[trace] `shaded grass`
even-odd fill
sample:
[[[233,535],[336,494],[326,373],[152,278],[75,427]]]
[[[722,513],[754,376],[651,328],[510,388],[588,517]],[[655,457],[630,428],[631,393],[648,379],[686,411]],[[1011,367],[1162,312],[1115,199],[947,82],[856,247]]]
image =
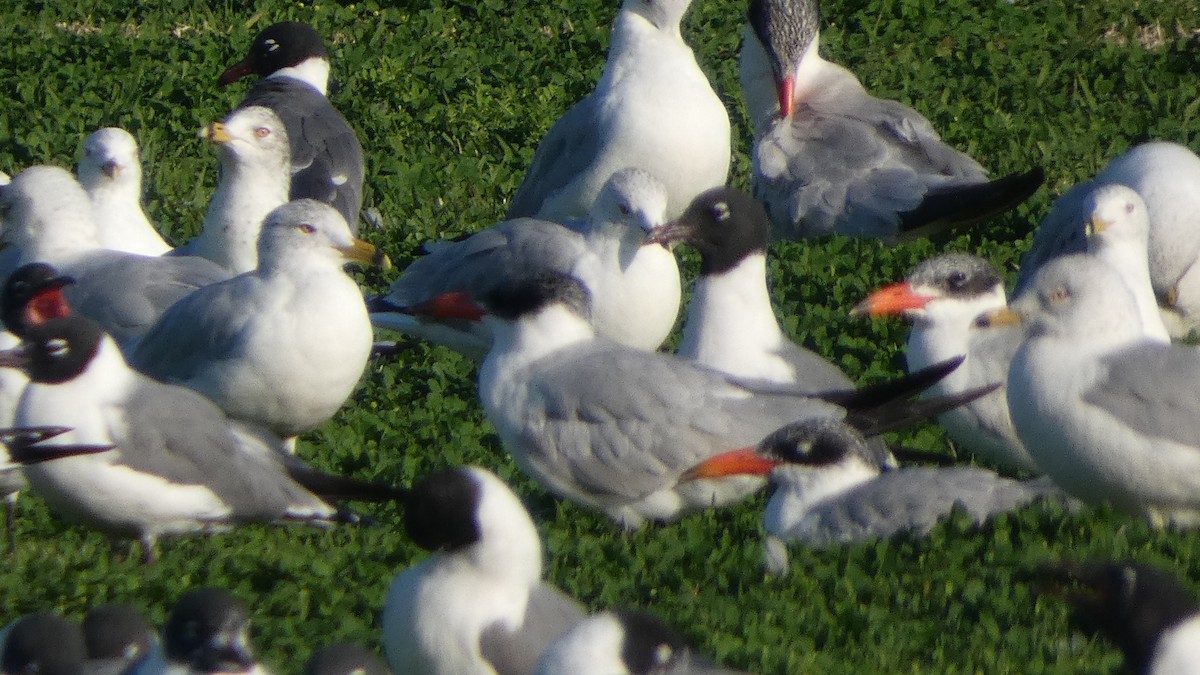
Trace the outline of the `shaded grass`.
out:
[[[178,242],[196,233],[216,180],[216,163],[194,130],[229,111],[244,89],[216,90],[215,78],[266,24],[287,18],[311,22],[331,39],[335,85],[331,96],[360,132],[369,162],[367,204],[379,209],[390,229],[365,233],[401,263],[423,241],[477,230],[500,219],[540,136],[563,110],[590,90],[601,69],[616,2],[269,3],[252,16],[223,3],[162,2],[152,7],[77,1],[21,4],[0,12],[0,167],[12,172],[31,163],[71,164],[85,134],[103,125],[124,125],[142,142],[149,215]],[[350,406],[302,442],[301,453],[322,468],[402,483],[442,466],[474,461],[495,470],[522,494],[541,526],[550,578],[592,607],[643,606],[657,611],[721,661],[760,672],[1109,672],[1121,662],[1113,648],[1073,633],[1064,608],[1033,596],[1022,571],[1048,556],[1132,558],[1168,564],[1200,580],[1200,546],[1195,535],[1153,532],[1136,519],[1102,510],[1067,515],[1052,507],[1032,507],[976,530],[956,518],[926,538],[793,553],[793,574],[782,580],[762,575],[759,517],[763,500],[625,536],[599,516],[554,500],[516,471],[475,403],[473,366],[445,349],[423,347],[369,369]],[[965,236],[888,248],[871,241],[832,240],[775,247],[769,262],[773,293],[787,332],[837,361],[858,381],[874,381],[900,371],[904,325],[847,320],[846,310],[874,288],[899,278],[920,260],[944,249],[980,251],[1011,274],[1052,197],[1134,144],[1154,137],[1199,146],[1200,52],[1190,40],[1200,18],[1190,0],[1116,0],[1102,3],[845,0],[825,3],[824,53],[858,72],[870,90],[915,105],[949,139],[999,175],[1043,164],[1049,186],[1018,210]],[[165,541],[161,563],[146,569],[97,534],[60,522],[33,498],[23,498],[19,549],[0,578],[1,619],[49,606],[77,617],[91,604],[129,600],[161,622],[174,598],[193,585],[228,586],[254,607],[254,638],[268,664],[295,673],[314,646],[343,638],[378,646],[378,612],[393,574],[422,555],[401,533],[396,508],[367,509],[381,526],[327,531],[253,526],[221,536]],[[734,185],[747,186],[749,131],[736,79],[743,4],[705,0],[693,7],[684,31],[734,117]],[[942,432],[930,427],[903,436],[909,446],[948,451]],[[366,286],[382,291],[388,279],[368,272]]]

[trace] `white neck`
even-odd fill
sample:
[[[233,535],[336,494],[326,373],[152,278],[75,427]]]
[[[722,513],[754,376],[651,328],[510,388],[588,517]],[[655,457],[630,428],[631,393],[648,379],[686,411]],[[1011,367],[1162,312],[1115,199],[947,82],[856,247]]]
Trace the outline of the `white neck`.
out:
[[[268,75],[267,79],[289,78],[304,82],[317,90],[323,95],[327,95],[327,89],[330,70],[330,64],[328,60],[322,57],[311,57],[298,64],[278,70]]]
[[[1128,241],[1112,242],[1091,238],[1088,242],[1089,253],[1106,263],[1116,271],[1132,295],[1137,308],[1139,319],[1147,339],[1164,343],[1170,342],[1170,336],[1162,320],[1149,275],[1147,246],[1144,240],[1140,241],[1132,239]]]
[[[236,274],[252,271],[258,268],[257,244],[263,221],[272,210],[288,201],[290,176],[286,170],[265,171],[254,167],[246,167],[236,158],[226,161],[226,150],[222,150],[222,176],[205,215],[202,231],[190,245],[192,254],[205,257]]]
[[[766,283],[766,258],[764,253],[755,253],[748,256],[731,269],[719,274],[703,275],[698,279],[690,302],[678,355],[735,376],[758,378],[768,378],[778,367],[762,372],[767,352],[775,352],[785,339],[771,305]]]
[[[1153,675],[1185,675],[1196,672],[1197,664],[1200,664],[1200,617],[1195,616],[1169,629],[1162,634],[1152,656],[1149,671]]]
[[[476,517],[477,517],[482,539],[461,552],[480,571],[490,575],[506,577],[531,587],[540,581],[542,566],[542,549],[537,529],[524,506],[510,488],[491,473],[475,467],[468,468],[484,486]]]
[[[956,298],[944,297],[931,301],[922,309],[905,313],[915,324],[909,335],[906,346],[907,369],[911,372],[962,355],[969,355],[970,341],[977,332],[998,329],[976,327],[975,321],[981,314],[1002,308],[1007,304],[1003,286],[998,285],[987,293],[969,298]],[[954,381],[966,379],[967,368],[965,363],[933,387],[934,391],[957,391]],[[933,293],[921,288],[914,288],[917,293]]]
[[[810,510],[823,502],[839,498],[849,491],[880,476],[880,468],[870,465],[859,457],[851,457],[831,466],[819,467],[792,465],[781,465],[772,471],[771,479],[777,486],[767,505],[764,515],[764,526],[768,533],[777,536],[782,536],[805,518]]]
[[[524,363],[529,363],[567,346],[595,338],[594,329],[590,323],[565,306],[557,304],[546,307],[533,316],[523,317],[515,322],[499,320],[487,316],[483,317],[493,332],[493,344],[487,360],[492,360],[494,356],[504,355]]]
[[[743,32],[743,44],[739,64],[740,80],[745,94],[748,113],[755,126],[756,136],[760,135],[779,117],[780,109],[773,67],[763,45],[751,27],[746,25]],[[792,99],[797,102],[805,95],[810,94],[820,80],[823,73],[828,73],[831,68],[841,71],[840,67],[825,61],[819,54],[819,32],[814,38],[792,74],[796,80]]]

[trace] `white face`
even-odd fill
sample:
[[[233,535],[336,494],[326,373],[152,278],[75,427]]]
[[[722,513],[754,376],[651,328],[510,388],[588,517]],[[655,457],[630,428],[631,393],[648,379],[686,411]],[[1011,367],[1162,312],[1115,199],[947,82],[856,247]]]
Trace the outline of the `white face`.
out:
[[[594,220],[619,225],[643,234],[665,222],[667,205],[666,189],[662,182],[648,172],[635,168],[628,168],[617,172],[608,181],[598,197],[592,211]]]
[[[224,120],[225,129],[232,139],[225,145],[240,157],[255,157],[268,164],[275,165],[286,165],[290,163],[290,148],[283,123],[274,112],[264,107],[253,106],[236,111]]]

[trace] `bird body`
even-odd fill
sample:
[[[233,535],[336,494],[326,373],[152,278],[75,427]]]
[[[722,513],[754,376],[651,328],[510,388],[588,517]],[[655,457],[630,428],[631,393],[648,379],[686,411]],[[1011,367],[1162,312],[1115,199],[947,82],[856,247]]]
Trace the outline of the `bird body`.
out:
[[[675,218],[699,192],[725,183],[729,171],[731,136],[728,113],[695,60],[695,56],[680,34],[679,23],[692,0],[624,0],[615,22],[606,67],[594,91],[569,109],[542,139],[523,182],[510,205],[507,218],[532,216],[557,221],[585,216],[611,174],[630,165],[644,169],[664,182],[668,194],[667,215]]]
[[[134,137],[122,129],[108,126],[93,133],[85,140],[84,152],[77,169],[78,180],[87,191],[92,204],[92,215],[97,227],[98,243],[104,248],[152,256],[162,255],[172,249],[150,222],[141,206],[142,174],[138,145]]]

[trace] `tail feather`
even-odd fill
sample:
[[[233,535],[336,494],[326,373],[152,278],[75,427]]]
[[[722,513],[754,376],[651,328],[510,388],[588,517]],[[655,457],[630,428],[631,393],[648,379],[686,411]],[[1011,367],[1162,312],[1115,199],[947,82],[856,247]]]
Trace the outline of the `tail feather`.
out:
[[[947,230],[964,227],[983,222],[1020,204],[1033,195],[1046,179],[1043,167],[1036,167],[1024,173],[1013,174],[985,183],[963,186],[928,193],[918,207],[901,215],[899,242],[903,242],[929,236]]]

